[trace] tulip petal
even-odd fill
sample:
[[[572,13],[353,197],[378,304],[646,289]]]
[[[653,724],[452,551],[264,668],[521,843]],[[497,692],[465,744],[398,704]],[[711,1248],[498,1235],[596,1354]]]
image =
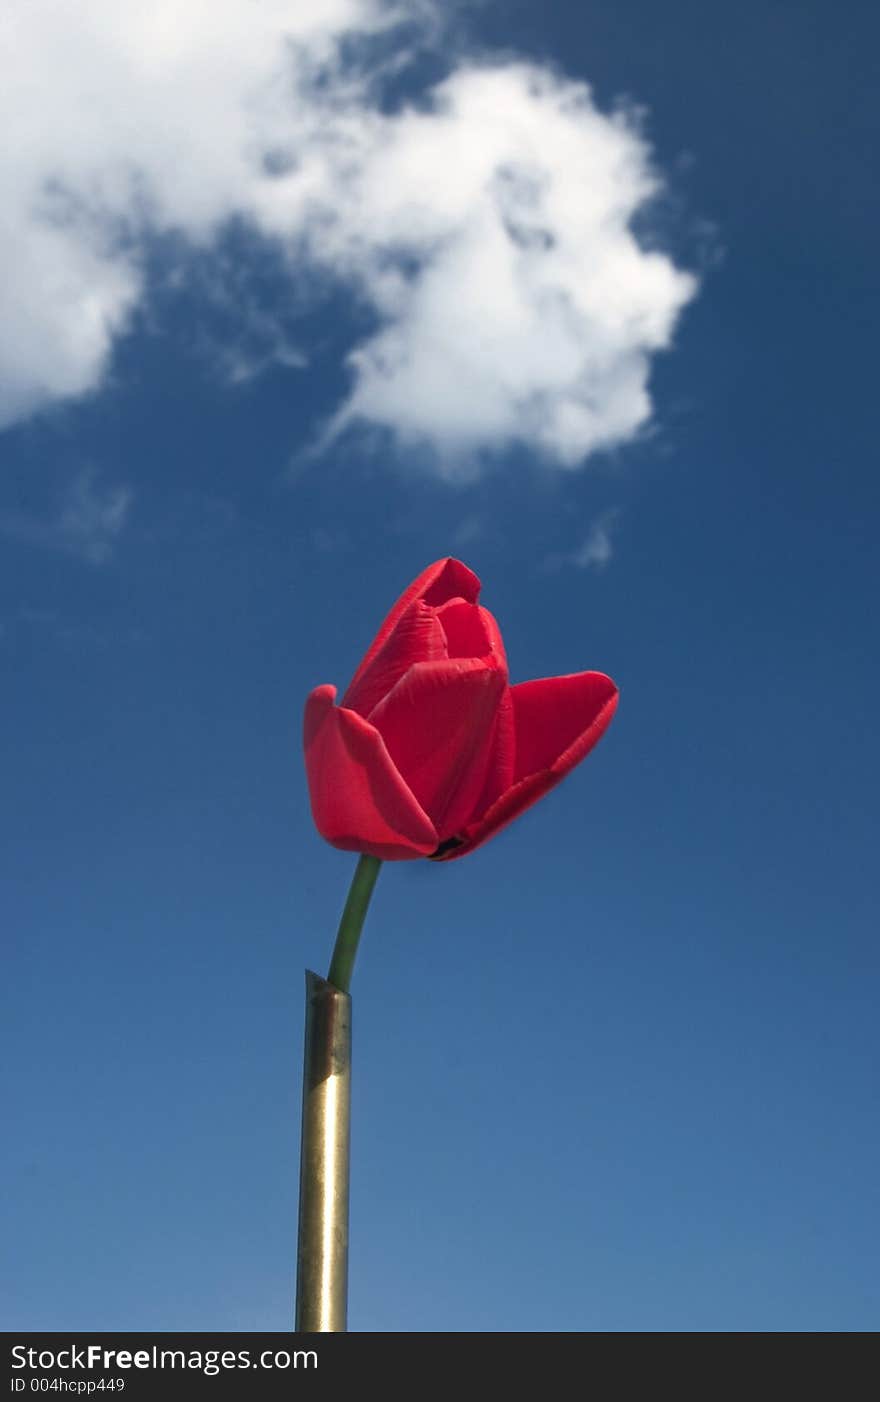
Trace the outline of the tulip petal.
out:
[[[436,609],[456,596],[474,604],[479,595],[481,585],[478,577],[461,562],[451,557],[445,557],[431,565],[418,576],[397,600],[384,621],[353,678],[347,694],[353,692],[409,606],[419,598]]]
[[[475,657],[493,657],[506,670],[507,662],[500,631],[494,618],[488,610],[457,597],[436,610],[436,616],[445,634],[449,658]]]
[[[513,705],[516,746],[514,782],[550,767],[566,773],[585,756],[607,728],[617,703],[618,689],[611,679],[599,672],[584,672],[577,674],[540,679],[518,684],[510,688]]]
[[[325,685],[314,689],[306,703],[304,738],[306,766],[314,822],[321,836],[340,849],[367,853],[385,860],[411,859],[428,855],[439,845],[437,831],[392,762],[384,742],[374,727],[355,712],[334,705],[336,687]]]
[[[515,751],[511,784],[490,805],[480,818],[460,832],[460,842],[441,855],[443,861],[463,856],[488,839],[553,788],[591,750],[605,732],[617,707],[618,693],[615,683],[601,673],[588,672],[573,675],[535,680],[508,688],[513,714]]]
[[[493,614],[486,607],[479,606],[479,612],[489,640],[491,653],[506,670],[507,666],[507,659],[500,628]]]
[[[472,817],[485,786],[496,712],[506,686],[506,673],[496,665],[474,658],[415,664],[371,714],[371,723],[381,733],[393,762],[426,813],[430,814],[441,841],[462,827]]]
[[[491,745],[491,751],[485,788],[475,812],[485,813],[499,797],[511,787],[514,781],[515,752],[516,748],[514,710],[509,685],[499,703]]]
[[[448,655],[446,637],[435,610],[420,599],[415,599],[404,612],[382,646],[375,654],[369,666],[359,669],[356,680],[350,685],[341,702],[342,706],[368,718],[373,709],[391,690],[412,665],[419,662],[443,659]]]

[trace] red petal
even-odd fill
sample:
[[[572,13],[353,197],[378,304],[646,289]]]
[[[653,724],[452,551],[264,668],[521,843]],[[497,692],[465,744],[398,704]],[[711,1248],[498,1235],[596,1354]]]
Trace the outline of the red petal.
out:
[[[599,672],[585,672],[577,674],[533,680],[511,687],[516,741],[514,782],[551,766],[565,774],[585,756],[607,728],[617,702],[618,689],[611,679]]]
[[[600,673],[589,672],[568,676],[542,679],[520,684],[509,689],[513,710],[515,737],[515,754],[511,786],[501,793],[480,818],[461,834],[463,841],[448,853],[446,860],[463,856],[485,841],[533,804],[558,783],[596,744],[609,725],[617,706],[618,691],[612,680]]]
[[[491,752],[485,788],[475,811],[484,814],[499,797],[509,789],[513,783],[516,744],[515,737],[515,720],[510,687],[506,687],[498,708],[491,746]]]
[[[470,602],[475,603],[480,593],[480,582],[477,576],[459,561],[451,557],[445,557],[430,566],[420,574],[404,592],[391,609],[359,667],[349,687],[349,694],[358,686],[363,675],[387,640],[405,611],[418,598],[436,608],[456,597],[461,597]]]
[[[507,661],[499,628],[494,618],[488,610],[461,599],[454,599],[438,609],[436,615],[446,636],[449,657],[493,657],[506,669]]]
[[[374,708],[391,690],[412,665],[419,662],[443,659],[448,655],[446,637],[435,610],[417,598],[404,612],[382,646],[375,654],[369,666],[360,668],[356,678],[344,696],[341,704],[367,718]]]
[[[497,666],[474,658],[415,664],[371,715],[371,722],[381,734],[394,763],[422,807],[434,822],[440,841],[459,830],[472,816],[485,786],[496,711],[506,685],[506,674]]]
[[[393,764],[382,739],[374,727],[357,714],[334,704],[336,688],[327,685],[316,688],[307,699],[304,729],[305,758],[313,817],[319,833],[331,844],[342,849],[367,853],[386,860],[403,860],[429,855],[438,846],[438,833]]]
[[[507,659],[500,629],[498,624],[492,613],[480,605],[479,612],[490,643],[491,654],[496,657],[505,670],[507,669]]]
[[[437,616],[446,635],[449,657],[484,657],[492,660],[507,674],[507,659],[500,630],[494,616],[485,608],[456,598],[438,609]],[[512,782],[514,750],[513,716],[508,687],[500,697],[489,745],[489,762],[484,790],[473,809],[477,812],[484,811]]]

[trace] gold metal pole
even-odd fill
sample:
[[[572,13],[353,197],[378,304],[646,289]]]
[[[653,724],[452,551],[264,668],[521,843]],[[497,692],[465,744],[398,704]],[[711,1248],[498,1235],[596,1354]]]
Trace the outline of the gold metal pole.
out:
[[[295,1329],[301,1332],[345,1332],[347,1327],[351,1053],[351,997],[312,972],[307,972],[304,1072],[296,1306]]]

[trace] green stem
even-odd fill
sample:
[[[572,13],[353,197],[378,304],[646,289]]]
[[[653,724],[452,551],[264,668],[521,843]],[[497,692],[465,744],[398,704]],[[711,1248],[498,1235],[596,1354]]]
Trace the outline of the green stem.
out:
[[[327,981],[343,992],[349,993],[354,963],[365,916],[382,861],[374,856],[362,854],[357,864],[341,919],[328,974]]]

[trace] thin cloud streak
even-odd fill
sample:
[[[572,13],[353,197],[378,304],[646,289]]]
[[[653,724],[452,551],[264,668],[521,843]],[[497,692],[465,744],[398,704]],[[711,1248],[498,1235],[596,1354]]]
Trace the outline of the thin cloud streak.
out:
[[[611,561],[614,551],[611,531],[620,513],[615,508],[601,514],[593,523],[581,547],[573,553],[571,562],[577,569],[591,569],[601,572]]]
[[[17,541],[74,555],[94,565],[104,565],[112,556],[118,539],[128,522],[134,494],[130,485],[101,485],[93,468],[80,471],[67,486],[49,511],[42,515],[35,511],[9,510],[0,511],[0,534]]]
[[[545,556],[543,564],[544,571],[555,572],[565,568],[573,568],[579,570],[591,570],[600,574],[608,567],[614,555],[613,533],[621,513],[619,508],[613,507],[600,513],[591,523],[581,545],[573,550],[561,552],[552,552]]]

